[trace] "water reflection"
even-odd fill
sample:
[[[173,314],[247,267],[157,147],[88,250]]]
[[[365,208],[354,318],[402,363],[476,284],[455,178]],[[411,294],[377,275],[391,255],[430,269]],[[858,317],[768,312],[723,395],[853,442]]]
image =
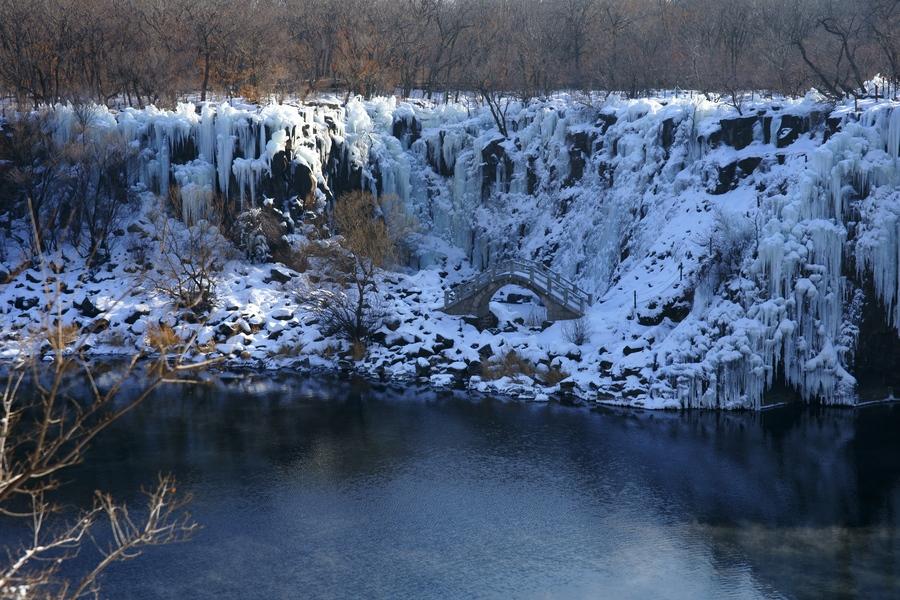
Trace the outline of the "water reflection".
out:
[[[126,497],[161,470],[173,472],[195,496],[194,515],[206,528],[188,545],[155,549],[141,560],[119,567],[106,578],[106,590],[112,598],[491,597],[818,598],[832,596],[886,597],[900,593],[900,538],[896,530],[900,505],[900,404],[855,410],[787,409],[758,414],[672,413],[574,409],[550,405],[523,404],[358,382],[269,375],[207,387],[167,387],[100,440],[65,491],[67,501],[85,500],[98,487]]]

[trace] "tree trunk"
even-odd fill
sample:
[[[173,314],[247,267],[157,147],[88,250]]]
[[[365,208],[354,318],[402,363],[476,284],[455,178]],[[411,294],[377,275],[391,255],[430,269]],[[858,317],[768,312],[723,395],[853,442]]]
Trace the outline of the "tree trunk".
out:
[[[201,101],[206,101],[207,96],[207,92],[209,80],[211,61],[210,51],[208,49],[204,54],[204,68],[203,79],[201,89]]]

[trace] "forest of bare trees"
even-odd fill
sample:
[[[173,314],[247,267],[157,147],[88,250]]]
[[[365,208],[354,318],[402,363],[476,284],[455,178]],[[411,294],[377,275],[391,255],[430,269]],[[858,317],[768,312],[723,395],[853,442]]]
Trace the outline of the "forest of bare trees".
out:
[[[900,0],[144,0],[0,0],[0,90],[9,98],[32,104],[71,100],[135,105],[170,104],[188,94],[240,96],[254,99],[271,94],[298,95],[325,89],[368,96],[386,93],[475,91],[513,94],[527,99],[560,89],[613,90],[636,96],[654,89],[688,89],[729,96],[748,89],[800,95],[812,86],[832,97],[858,96],[865,81],[880,73],[891,85],[900,75]]]

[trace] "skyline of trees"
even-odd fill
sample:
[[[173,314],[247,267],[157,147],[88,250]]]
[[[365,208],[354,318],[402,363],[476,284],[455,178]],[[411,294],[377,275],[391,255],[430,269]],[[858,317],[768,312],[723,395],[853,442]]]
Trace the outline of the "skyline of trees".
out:
[[[422,90],[427,94],[464,91],[511,94],[526,100],[561,89],[618,91],[634,97],[655,89],[688,89],[735,98],[744,90],[762,90],[797,96],[813,86],[831,97],[859,96],[866,81],[880,73],[893,86],[900,77],[900,0],[603,0],[0,0],[0,89],[5,96],[30,105],[61,101],[169,105],[191,93],[204,99],[211,93],[256,99],[270,95],[300,95],[323,90],[368,96]]]

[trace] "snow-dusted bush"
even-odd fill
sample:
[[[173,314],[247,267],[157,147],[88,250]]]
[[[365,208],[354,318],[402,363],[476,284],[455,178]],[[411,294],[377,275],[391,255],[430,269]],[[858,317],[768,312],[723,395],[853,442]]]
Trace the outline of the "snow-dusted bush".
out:
[[[709,239],[709,261],[707,274],[713,277],[718,282],[726,281],[740,272],[743,262],[754,242],[756,231],[754,222],[745,215],[719,209],[715,214],[715,225]]]
[[[255,263],[261,263],[268,262],[271,258],[271,250],[268,240],[269,236],[266,231],[268,222],[262,208],[253,208],[241,213],[238,217],[236,224],[236,232],[239,247],[243,250],[248,260]]]
[[[326,336],[335,336],[346,339],[355,345],[364,344],[381,325],[385,316],[385,312],[379,297],[374,294],[359,295],[358,290],[318,289],[310,292],[303,297],[303,306],[318,317],[320,332]]]
[[[161,218],[156,222],[160,246],[156,269],[150,271],[148,275],[155,289],[166,296],[178,307],[204,312],[213,306],[215,299],[215,292],[218,276],[228,252],[228,243],[221,235],[218,228],[205,220],[186,228],[173,219]]]
[[[265,204],[261,207],[251,208],[240,213],[234,223],[230,236],[238,247],[243,251],[248,260],[255,263],[280,262],[292,267],[299,260],[294,249],[288,241],[285,234],[291,230],[292,222],[289,215],[283,213],[269,204]]]
[[[584,317],[567,321],[563,326],[563,333],[564,337],[568,342],[579,346],[589,342],[590,330],[586,319]]]

